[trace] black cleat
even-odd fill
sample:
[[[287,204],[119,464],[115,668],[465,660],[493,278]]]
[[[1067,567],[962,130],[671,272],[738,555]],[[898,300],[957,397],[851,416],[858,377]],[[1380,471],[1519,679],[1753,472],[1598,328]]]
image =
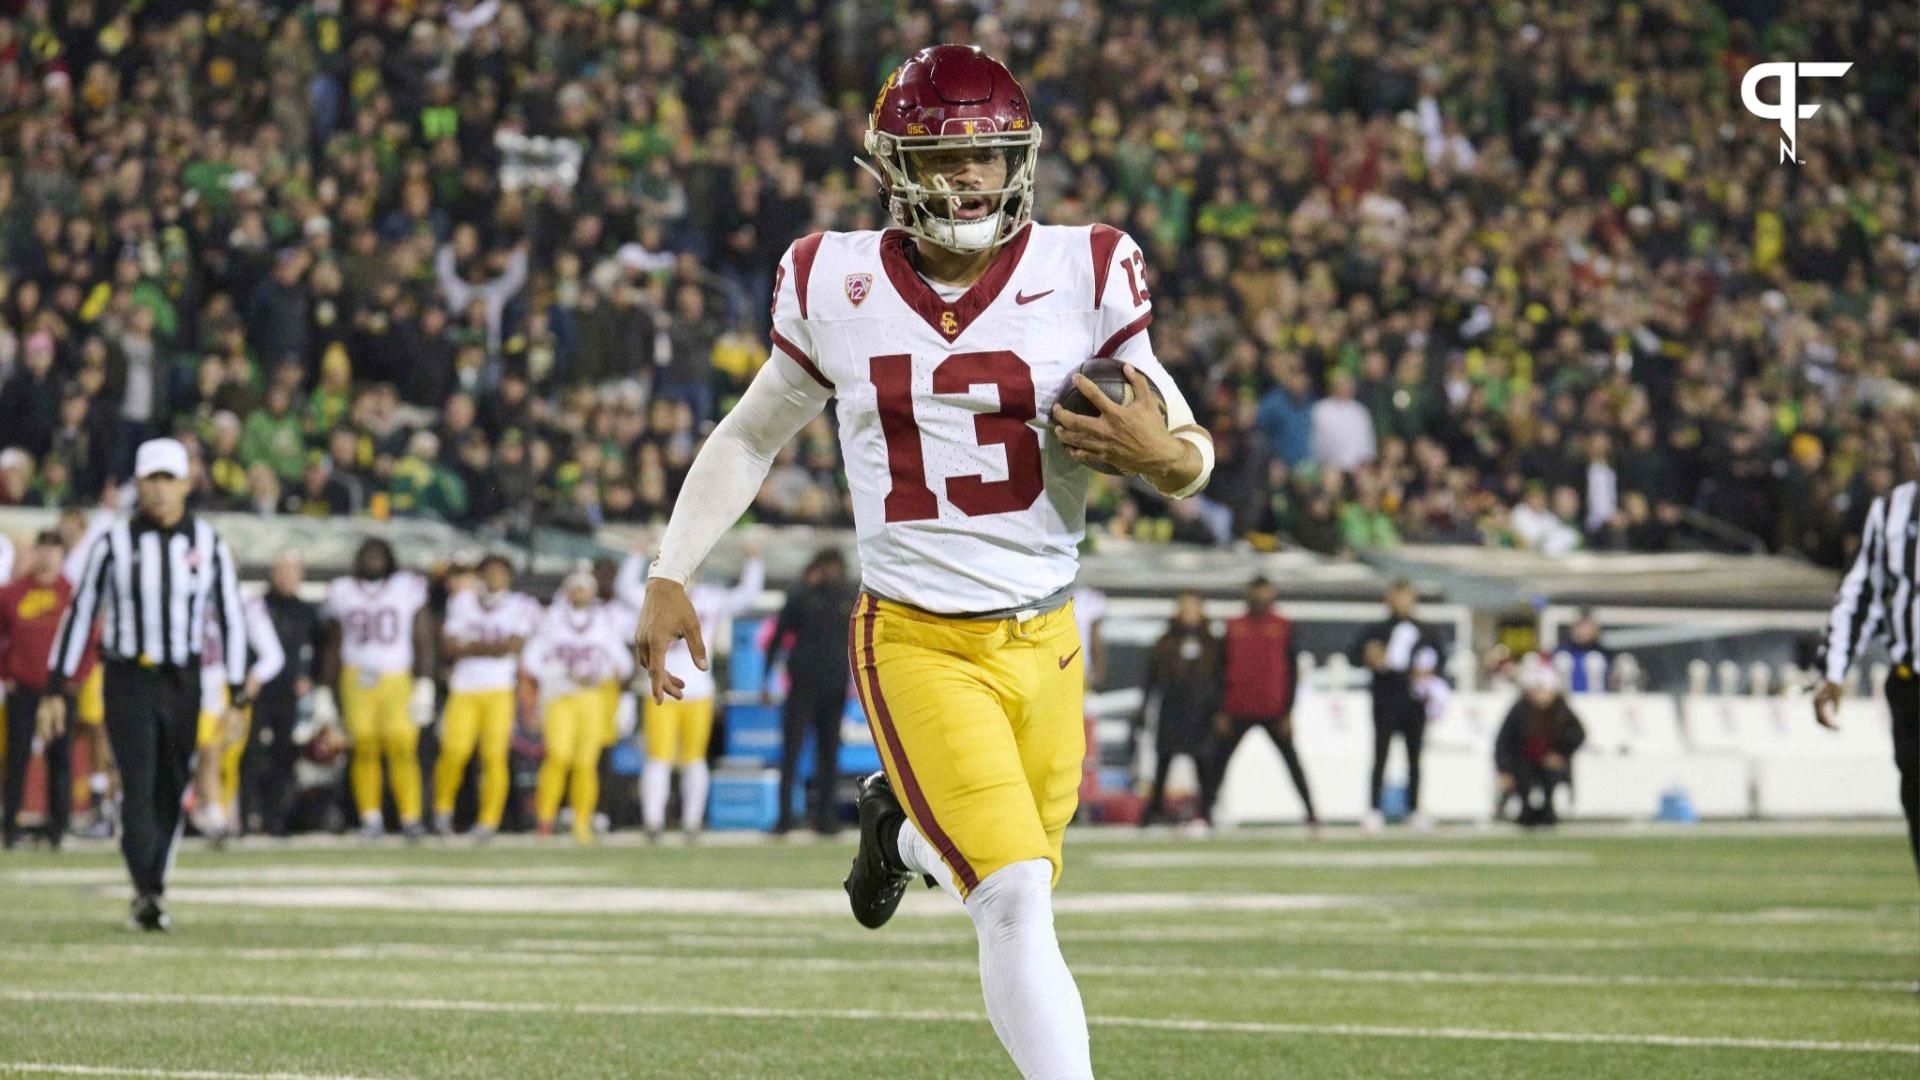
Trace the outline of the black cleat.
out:
[[[853,915],[860,924],[870,929],[878,929],[891,918],[914,874],[891,866],[883,853],[882,827],[888,820],[904,813],[884,773],[878,771],[860,781],[858,805],[860,843],[849,873],[843,884],[850,900]]]
[[[170,931],[171,921],[159,897],[154,895],[142,894],[133,899],[129,920],[129,928],[147,932],[162,933]]]

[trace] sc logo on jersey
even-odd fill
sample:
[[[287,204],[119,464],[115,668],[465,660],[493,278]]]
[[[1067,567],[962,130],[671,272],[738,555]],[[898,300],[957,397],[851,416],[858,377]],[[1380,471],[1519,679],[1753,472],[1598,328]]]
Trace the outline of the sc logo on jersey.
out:
[[[1842,76],[1853,66],[1852,62],[1771,62],[1755,65],[1744,74],[1741,86],[1741,102],[1747,110],[1758,117],[1778,121],[1784,134],[1781,145],[1781,162],[1792,161],[1798,165],[1796,128],[1798,120],[1812,117],[1820,107],[1818,103],[1798,105],[1797,83],[1799,78],[1836,78]],[[1755,92],[1759,83],[1767,79],[1776,79],[1779,85],[1779,104],[1770,104],[1760,101]]]

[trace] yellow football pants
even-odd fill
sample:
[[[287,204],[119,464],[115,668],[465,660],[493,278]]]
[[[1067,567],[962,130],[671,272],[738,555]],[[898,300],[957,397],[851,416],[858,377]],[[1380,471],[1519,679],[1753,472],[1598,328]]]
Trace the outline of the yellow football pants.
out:
[[[104,722],[104,690],[103,665],[95,664],[87,679],[83,681],[76,697],[75,714],[82,724],[98,726]]]
[[[1061,874],[1063,833],[1075,813],[1085,748],[1081,644],[1071,605],[1026,620],[962,620],[943,617],[863,594],[851,620],[849,645],[859,694],[887,773],[910,819],[946,861],[963,896],[1002,866],[1045,857],[1052,865],[1055,884]]]
[[[595,689],[600,696],[602,713],[604,720],[604,744],[610,746],[619,741],[618,729],[616,720],[619,702],[623,687],[619,682],[608,680]]]
[[[509,792],[509,753],[515,710],[514,691],[507,689],[450,693],[442,719],[440,755],[435,769],[434,806],[436,814],[451,814],[469,761],[477,748],[481,765],[477,826],[498,829]]]
[[[350,783],[357,809],[363,818],[381,810],[382,779],[381,760],[385,756],[387,777],[403,825],[419,822],[422,809],[422,780],[417,757],[418,730],[407,711],[414,678],[405,672],[374,675],[371,684],[364,683],[358,669],[348,667],[341,674],[339,700],[344,725],[352,745]]]
[[[650,695],[644,698],[644,738],[647,757],[653,760],[670,762],[678,767],[706,759],[713,724],[714,699],[676,700],[670,698],[663,703],[655,704]]]
[[[232,804],[238,795],[241,763],[251,730],[252,708],[242,709],[245,723],[240,736],[230,742],[226,741],[223,721],[225,705],[219,712],[203,711],[199,714],[196,737],[196,750],[203,753],[216,752],[220,755],[217,778],[219,799],[224,804]],[[219,696],[224,703],[229,697],[223,688]]]
[[[604,744],[606,722],[602,715],[604,697],[598,689],[587,689],[553,698],[545,706],[542,730],[544,756],[536,784],[536,812],[539,823],[550,826],[558,814],[563,794],[570,794],[574,816],[573,833],[583,844],[592,841],[592,822],[599,796],[598,763]]]

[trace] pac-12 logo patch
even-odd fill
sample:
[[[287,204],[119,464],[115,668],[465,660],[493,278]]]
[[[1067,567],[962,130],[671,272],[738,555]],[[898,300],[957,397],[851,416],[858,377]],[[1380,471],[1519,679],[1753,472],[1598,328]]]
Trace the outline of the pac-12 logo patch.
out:
[[[844,282],[846,295],[851,303],[857,308],[866,299],[869,293],[873,278],[871,273],[856,273],[847,275]]]

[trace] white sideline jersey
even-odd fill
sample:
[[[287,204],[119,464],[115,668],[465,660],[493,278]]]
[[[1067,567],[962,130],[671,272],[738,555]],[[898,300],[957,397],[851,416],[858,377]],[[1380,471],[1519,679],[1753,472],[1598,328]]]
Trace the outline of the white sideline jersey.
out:
[[[482,599],[476,589],[453,595],[448,602],[443,634],[449,640],[465,644],[477,643],[496,645],[518,638],[524,644],[537,627],[542,615],[539,603],[525,594],[514,592]],[[450,693],[465,693],[512,690],[517,682],[518,651],[504,655],[463,657],[454,663],[447,679]]]
[[[772,338],[777,355],[838,399],[839,436],[854,507],[863,583],[879,595],[945,614],[997,611],[1032,604],[1073,585],[1091,475],[1052,436],[1050,410],[1072,372],[1090,357],[1109,356],[1130,362],[1157,385],[1168,401],[1170,428],[1192,425],[1192,412],[1149,346],[1150,301],[1141,250],[1127,234],[1108,226],[1049,226],[1035,223],[1014,236],[980,280],[950,301],[918,274],[910,260],[911,238],[899,230],[819,233],[795,241],[782,258],[775,279]]]
[[[322,617],[341,623],[341,662],[369,677],[390,674],[411,674],[414,669],[413,627],[416,614],[427,604],[428,590],[425,578],[411,571],[398,571],[383,580],[368,582],[352,576],[336,578],[330,583],[322,609]]]
[[[258,596],[244,600],[242,609],[246,623],[246,643],[255,660],[248,668],[248,675],[263,686],[278,676],[285,667],[286,656],[263,599]],[[202,680],[202,712],[220,713],[226,707],[228,690],[226,683],[223,636],[214,620],[208,620],[201,656]]]
[[[597,687],[609,680],[625,680],[633,674],[633,664],[627,636],[622,632],[617,613],[597,602],[584,609],[576,609],[562,598],[549,607],[522,651],[521,661],[539,683],[542,697],[548,698]]]

